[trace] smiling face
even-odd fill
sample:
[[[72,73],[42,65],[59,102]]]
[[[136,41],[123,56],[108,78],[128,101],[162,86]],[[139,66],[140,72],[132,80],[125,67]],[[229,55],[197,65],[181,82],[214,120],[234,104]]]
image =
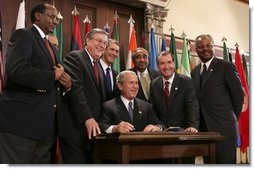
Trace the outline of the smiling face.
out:
[[[107,65],[112,65],[115,60],[117,57],[119,53],[119,48],[118,44],[111,42],[110,42],[108,47],[106,49],[104,54],[102,58]]]
[[[138,92],[139,86],[138,82],[138,78],[136,74],[131,72],[132,73],[125,73],[125,75],[123,81],[124,82],[118,83],[118,88],[120,89],[122,96],[129,100],[131,100],[135,98]]]
[[[143,72],[145,71],[149,63],[149,60],[148,55],[149,57],[148,51],[143,48],[137,48],[134,53],[133,56],[133,62],[135,66],[135,67],[138,71]]]
[[[170,79],[174,73],[175,69],[175,66],[172,55],[170,53],[166,53],[162,55],[160,54],[157,59],[157,66],[159,71],[166,80]]]
[[[213,41],[211,37],[207,35],[204,35],[197,37],[195,44],[196,42],[196,51],[199,57],[203,63],[205,63],[211,59],[214,55],[214,46]]]
[[[104,53],[107,46],[107,37],[108,39],[107,35],[99,33],[95,33],[91,38],[87,38],[86,41],[86,48],[93,59],[94,59],[98,60],[102,55]]]

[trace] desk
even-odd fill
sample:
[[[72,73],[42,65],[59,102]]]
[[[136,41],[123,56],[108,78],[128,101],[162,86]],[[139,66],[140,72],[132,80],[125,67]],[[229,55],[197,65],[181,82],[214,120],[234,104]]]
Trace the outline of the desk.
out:
[[[225,137],[216,132],[200,132],[196,133],[178,132],[155,132],[151,133],[137,132],[132,132],[130,133],[122,133],[102,134],[98,136],[94,139],[94,157],[97,163],[101,163],[101,160],[117,160],[118,163],[127,164],[129,163],[129,160],[141,160],[152,159],[175,158],[187,157],[202,156],[209,156],[209,163],[215,163],[215,144],[217,141],[225,139]]]

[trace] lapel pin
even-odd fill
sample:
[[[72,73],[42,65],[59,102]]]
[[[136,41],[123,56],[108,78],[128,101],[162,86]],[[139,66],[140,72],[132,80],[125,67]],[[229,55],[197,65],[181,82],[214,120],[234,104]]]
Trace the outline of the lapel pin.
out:
[[[138,111],[139,114],[142,114],[142,111]]]
[[[213,70],[211,67],[210,71],[212,72]]]
[[[175,90],[178,90],[178,87],[175,87]]]

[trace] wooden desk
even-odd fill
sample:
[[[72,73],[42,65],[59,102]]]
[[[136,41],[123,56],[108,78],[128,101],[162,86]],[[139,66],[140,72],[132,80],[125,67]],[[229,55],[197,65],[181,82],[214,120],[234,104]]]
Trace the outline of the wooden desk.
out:
[[[94,141],[94,156],[97,163],[101,163],[101,160],[117,160],[117,162],[125,164],[129,163],[129,160],[141,160],[152,159],[175,158],[185,157],[204,156],[209,156],[210,163],[215,163],[215,142],[225,139],[225,137],[215,132],[200,132],[196,133],[178,132],[156,132],[152,133],[136,132],[130,132],[132,133],[116,134],[102,134],[96,137]]]

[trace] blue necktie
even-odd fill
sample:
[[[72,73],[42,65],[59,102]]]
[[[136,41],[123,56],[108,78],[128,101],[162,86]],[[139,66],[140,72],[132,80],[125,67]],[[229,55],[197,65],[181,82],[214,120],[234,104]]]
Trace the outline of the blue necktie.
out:
[[[128,105],[128,111],[131,119],[133,122],[133,111],[132,102],[130,101]]]
[[[112,92],[112,88],[111,79],[110,73],[110,69],[109,66],[106,70],[106,78],[107,88],[107,92],[110,93]]]

